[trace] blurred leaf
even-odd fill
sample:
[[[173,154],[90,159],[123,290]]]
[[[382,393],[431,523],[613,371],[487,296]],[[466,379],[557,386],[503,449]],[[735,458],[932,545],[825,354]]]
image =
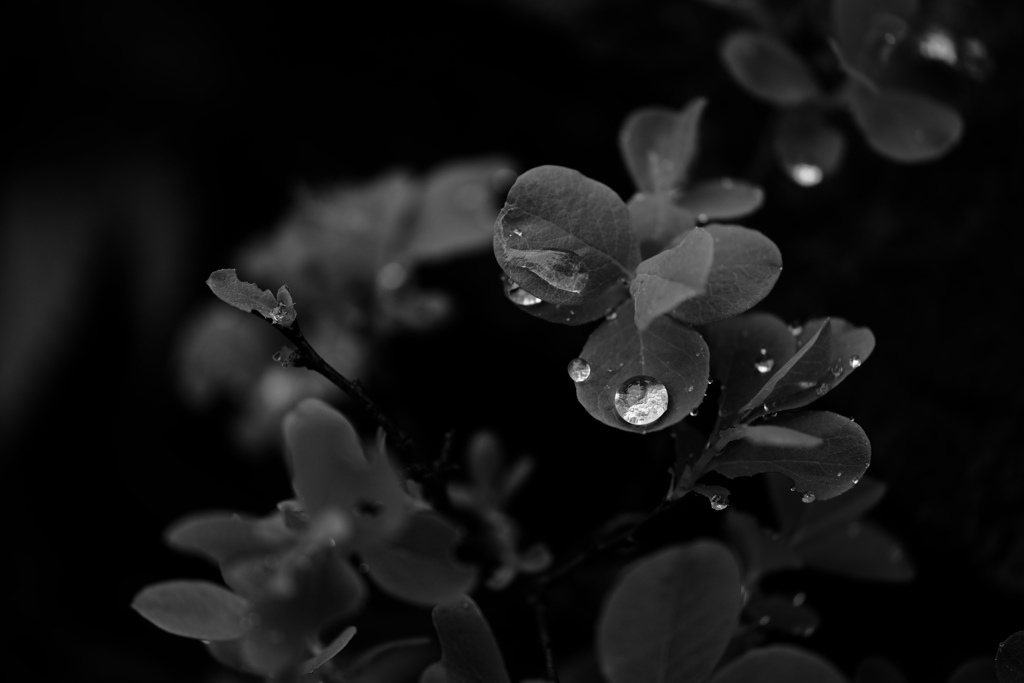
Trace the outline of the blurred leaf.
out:
[[[223,269],[212,272],[206,283],[216,296],[226,303],[247,313],[256,311],[274,323],[289,328],[296,318],[296,314],[291,296],[286,286],[282,285],[276,297],[268,290],[260,290],[255,284],[239,281],[235,269]]]
[[[661,252],[666,248],[674,244],[696,225],[695,217],[686,209],[679,207],[667,195],[649,195],[638,192],[629,202],[627,206],[630,212],[633,228],[639,240],[642,259],[647,259]]]
[[[731,509],[726,513],[725,526],[726,532],[737,548],[744,567],[745,576],[744,583],[755,583],[761,577],[781,570],[800,568],[803,563],[783,541],[778,534],[774,535],[762,528],[754,516]]]
[[[771,370],[781,368],[795,353],[796,341],[785,323],[771,314],[753,312],[713,323],[707,328],[706,337],[711,350],[713,375],[721,382],[720,402],[722,415],[736,414],[764,385],[770,376]]]
[[[995,667],[999,683],[1024,683],[1024,631],[1018,631],[1000,643],[996,656]]]
[[[223,665],[229,668],[247,673],[256,673],[246,663],[241,653],[241,640],[237,640],[204,642],[205,647],[213,659]]]
[[[433,171],[427,179],[423,200],[410,242],[404,251],[416,261],[431,260],[456,256],[471,251],[484,248],[492,242],[494,221],[498,212],[494,206],[495,179],[512,172],[510,163],[502,159],[487,159],[448,164]]]
[[[802,411],[780,415],[770,424],[786,427],[821,438],[823,443],[813,448],[798,448],[757,445],[744,441],[731,442],[710,464],[710,468],[730,478],[769,472],[778,472],[790,478],[798,490],[812,495],[814,499],[825,500],[839,495],[853,487],[854,481],[861,479],[870,462],[870,443],[862,429],[850,420],[833,413],[813,411]]]
[[[987,656],[968,660],[962,663],[951,675],[946,683],[998,683],[996,664],[991,657]],[[863,683],[874,683],[874,681],[864,681]],[[893,683],[903,683],[903,681],[896,681]],[[861,680],[855,683],[862,683]],[[884,681],[880,683],[889,683]]]
[[[784,43],[773,35],[763,32],[747,30],[733,32],[725,41],[721,50],[721,56],[728,70],[735,80],[751,94],[764,101],[782,107],[799,105],[819,98],[821,94],[820,88],[805,62]]]
[[[867,657],[858,665],[854,679],[854,683],[906,683],[905,679],[898,669],[889,661],[880,657]]]
[[[614,318],[603,322],[590,336],[581,353],[592,369],[588,380],[576,384],[577,398],[592,416],[604,423],[623,430],[645,433],[662,429],[678,422],[701,403],[707,388],[709,353],[703,339],[696,331],[666,316],[656,318],[644,332],[638,330],[634,321],[633,301],[628,301],[617,310]],[[649,377],[664,385],[667,395],[667,407],[652,394],[649,407],[659,410],[665,408],[660,416],[643,424],[630,424],[616,410],[616,394],[629,382],[638,377]]]
[[[743,217],[757,210],[764,201],[764,193],[760,188],[748,183],[727,178],[700,182],[686,191],[678,201],[678,204],[690,212],[703,222],[711,220],[727,220]]]
[[[917,11],[917,0],[833,0],[833,23],[839,45],[848,59],[856,59],[860,54],[878,14],[887,13],[905,19],[913,17]]]
[[[311,514],[315,515],[328,508],[334,508],[352,516],[356,530],[355,544],[359,546],[378,540],[396,532],[404,520],[406,499],[404,492],[384,453],[380,453],[368,463],[357,435],[347,419],[320,399],[309,398],[302,401],[286,415],[283,424],[284,436],[293,472],[293,487]]]
[[[746,311],[760,301],[771,291],[782,269],[781,255],[775,244],[760,232],[739,226],[713,224],[706,227],[714,241],[714,256],[704,293],[683,303],[671,312],[672,316],[687,324],[702,325],[732,317]]]
[[[771,595],[757,598],[746,606],[746,611],[753,620],[759,625],[789,635],[808,637],[820,626],[820,617],[811,609],[801,604],[796,604],[792,598],[778,595]]]
[[[242,517],[236,514],[227,512],[208,512],[196,514],[175,522],[167,531],[165,535],[168,544],[179,550],[206,556],[222,566],[241,558],[278,552],[295,541],[297,535],[283,525],[281,518],[272,517],[260,520]]]
[[[699,541],[688,545],[671,547],[636,561],[625,568],[604,602],[598,624],[597,651],[602,671],[611,683],[681,683],[706,679],[723,653],[736,628],[740,609],[740,586],[739,571],[732,554],[723,545],[709,541]]]
[[[851,88],[849,102],[854,119],[865,135],[870,146],[880,154],[894,161],[910,163],[934,160],[946,154],[959,140],[963,131],[963,121],[955,110],[926,96],[894,88],[887,88],[877,93],[873,93],[863,86]]]
[[[870,329],[865,327],[857,327],[842,318],[829,318],[830,323],[828,372],[819,378],[817,391],[829,391],[834,389],[869,358],[875,346],[875,338]],[[802,331],[797,340],[798,345],[808,343],[818,329],[824,324],[826,319],[819,318],[807,321],[802,327]],[[787,405],[794,406],[793,400],[788,400]],[[798,405],[806,405],[811,399]]]
[[[714,240],[709,232],[700,228],[694,228],[686,234],[677,245],[640,263],[637,268],[637,274],[630,284],[630,290],[634,300],[636,326],[643,332],[655,318],[672,310],[684,301],[703,293],[712,264],[714,249]]]
[[[819,114],[808,112],[785,112],[780,118],[774,137],[774,150],[779,161],[788,176],[799,185],[808,186],[816,185],[838,168],[845,149],[845,139],[838,129],[824,121]]]
[[[626,283],[618,281],[592,301],[576,305],[559,305],[540,300],[527,294],[530,305],[516,304],[516,297],[522,295],[526,292],[506,277],[504,285],[506,295],[520,310],[545,320],[570,326],[576,326],[592,322],[606,316],[630,296]]]
[[[303,665],[301,672],[307,674],[311,673],[330,660],[344,649],[355,635],[358,630],[353,626],[349,626],[344,629],[334,640],[321,650],[318,654]]]
[[[459,532],[448,520],[432,512],[420,512],[410,516],[401,531],[395,536],[381,543],[366,546],[360,553],[369,570],[369,577],[388,594],[416,604],[433,605],[455,599],[458,595],[470,592],[476,581],[476,568],[455,561],[453,550],[459,539]]]
[[[793,448],[813,448],[819,446],[822,442],[821,438],[784,427],[773,424],[759,424],[757,425],[744,425],[738,428],[742,434],[742,437],[752,445]]]
[[[211,641],[231,640],[243,634],[242,620],[249,610],[249,602],[224,588],[208,582],[198,581],[171,581],[148,586],[135,596],[131,607],[156,626],[175,635]]]
[[[741,415],[763,410],[767,412],[804,406],[815,399],[819,381],[828,373],[831,354],[831,324],[827,318],[802,344],[797,352],[776,370],[754,396],[739,411]]]
[[[493,240],[494,252],[499,264],[509,277],[527,291],[545,301],[556,304],[580,304],[600,298],[609,288],[622,278],[631,279],[639,260],[639,249],[631,227],[629,212],[622,200],[609,188],[571,169],[555,166],[542,166],[530,170],[520,176],[510,191],[505,205],[495,223]]]
[[[662,108],[646,108],[635,111],[628,116],[621,129],[619,140],[621,153],[636,187],[640,192],[653,195],[669,195],[686,184],[689,170],[696,156],[698,145],[697,133],[701,117],[707,102],[702,98],[697,98],[688,103],[680,112]]]
[[[864,476],[852,489],[841,496],[828,500],[820,501],[802,511],[798,527],[790,538],[795,543],[820,533],[827,533],[858,519],[878,504],[884,495],[887,487],[884,483]]]
[[[439,637],[443,652],[441,660],[426,669],[420,679],[420,683],[509,683],[509,678],[500,649],[495,641],[490,628],[477,606],[470,598],[464,596],[459,599],[437,605],[433,611],[433,621]]]
[[[794,551],[811,567],[851,578],[895,582],[907,581],[913,578],[914,570],[897,540],[882,530],[866,522],[855,521],[826,533],[820,533],[792,544]]]
[[[751,650],[726,665],[711,678],[710,683],[845,683],[845,678],[833,665],[816,654],[796,647],[780,645]]]

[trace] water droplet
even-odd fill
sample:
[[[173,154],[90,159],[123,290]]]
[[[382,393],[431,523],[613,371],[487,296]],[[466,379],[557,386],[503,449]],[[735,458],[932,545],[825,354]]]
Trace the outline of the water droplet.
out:
[[[806,390],[814,387],[816,382],[805,380],[798,382],[797,383],[798,388],[802,390]]]
[[[275,352],[272,356],[272,360],[276,362],[281,362],[283,359],[281,352]]]
[[[515,236],[520,237],[524,236],[523,235],[522,231],[515,228],[512,232]]]
[[[827,383],[823,383],[818,386],[815,392],[817,396],[821,396],[825,394],[830,388]]]
[[[693,385],[689,385],[687,388],[687,392],[692,392],[694,388],[694,386]]]
[[[692,417],[697,417],[698,413],[698,409],[695,408],[689,412],[689,416]]]
[[[583,258],[574,252],[563,250],[525,250],[515,249],[502,244],[506,260],[506,267],[510,268],[517,267],[526,269],[553,287],[566,292],[579,293],[585,289],[589,276],[585,268]]]
[[[727,509],[729,506],[729,504],[722,495],[714,495],[709,499],[711,508],[716,511],[721,511]]]
[[[799,325],[795,325],[788,328],[792,336],[797,337],[801,335],[803,331],[803,327]]]
[[[761,617],[760,617],[758,621],[758,625],[764,626],[770,623],[771,618],[769,615],[765,615]]]
[[[788,170],[790,176],[795,183],[801,186],[806,187],[816,186],[822,182],[824,178],[824,172],[820,167],[807,163],[795,163],[790,166]]]
[[[806,600],[806,595],[804,592],[800,592],[793,596],[792,602],[793,606],[798,607],[802,606]]]
[[[524,306],[532,306],[543,302],[542,300],[523,289],[518,285],[513,283],[507,291],[507,296],[510,301],[517,305]]]
[[[617,413],[627,422],[634,425],[645,425],[654,422],[667,411],[669,398],[667,388],[651,376],[636,376],[624,382],[614,396],[614,403]]]
[[[568,363],[568,373],[570,377],[574,382],[579,383],[585,381],[591,375],[591,368],[587,362],[581,358],[575,358]]]
[[[759,361],[755,362],[755,368],[760,374],[764,374],[768,372],[773,368],[774,364],[774,359],[767,358]]]
[[[397,262],[390,262],[381,267],[377,275],[377,284],[381,289],[391,291],[399,289],[406,281],[408,277],[407,269],[401,264]]]
[[[810,492],[805,492],[800,500],[804,503],[813,503],[816,498],[815,494]]]
[[[609,321],[614,321],[617,317],[617,311],[612,311],[606,315],[605,319]]]
[[[861,357],[854,355],[849,358],[848,362],[851,369],[855,369],[861,366],[862,362]]]
[[[837,364],[831,368],[831,372],[834,377],[839,377],[843,373],[844,369],[843,364]]]
[[[710,220],[708,214],[704,213],[698,213],[696,217],[698,222],[701,223],[706,223]]]

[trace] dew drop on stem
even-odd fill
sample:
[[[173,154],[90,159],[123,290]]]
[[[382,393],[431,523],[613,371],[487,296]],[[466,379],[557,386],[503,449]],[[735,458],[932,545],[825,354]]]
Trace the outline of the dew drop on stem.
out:
[[[581,358],[574,358],[569,362],[567,370],[570,377],[574,382],[579,383],[583,382],[588,379],[591,373],[591,368],[587,362]]]
[[[646,425],[652,423],[661,417],[668,410],[669,395],[666,387],[653,377],[643,375],[632,378],[624,382],[616,392],[614,396],[615,409],[622,419],[633,425]]]

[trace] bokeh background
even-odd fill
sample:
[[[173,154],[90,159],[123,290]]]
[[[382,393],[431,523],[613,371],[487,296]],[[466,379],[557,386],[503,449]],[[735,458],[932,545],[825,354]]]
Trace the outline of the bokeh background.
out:
[[[191,8],[172,2],[26,3],[6,9],[0,51],[7,125],[0,129],[0,283],[6,293],[0,332],[0,473],[7,511],[0,611],[5,615],[4,668],[49,681],[232,681],[197,644],[159,632],[128,608],[134,594],[147,583],[184,576],[215,578],[212,568],[166,549],[160,537],[167,524],[192,510],[227,509],[263,514],[291,493],[280,456],[255,456],[239,448],[229,428],[231,405],[198,412],[183,401],[175,355],[182,325],[212,298],[203,281],[245,242],[278,226],[302,189],[369,180],[399,167],[416,175],[447,161],[500,154],[521,170],[548,163],[570,166],[628,196],[632,186],[618,156],[617,129],[630,110],[646,105],[680,106],[695,96],[708,97],[696,178],[732,175],[762,185],[768,200],[746,223],[778,243],[787,266],[773,293],[758,307],[793,321],[832,313],[873,329],[879,344],[869,363],[820,405],[858,420],[874,444],[871,474],[889,483],[889,495],[872,517],[902,539],[919,572],[910,585],[877,585],[806,573],[795,579],[823,620],[808,642],[850,675],[864,655],[888,656],[914,681],[944,680],[966,657],[993,655],[1000,640],[1024,627],[1024,460],[1018,426],[1024,410],[1024,352],[1015,323],[1020,314],[1021,199],[1024,195],[1024,6],[1015,0],[923,0],[924,18],[985,42],[994,68],[982,81],[936,67],[924,68],[923,84],[964,116],[964,140],[945,159],[917,166],[895,165],[870,151],[847,119],[839,120],[850,140],[843,169],[815,189],[797,187],[773,161],[767,136],[773,111],[740,91],[718,60],[718,43],[741,19],[700,0],[437,0],[430,2],[212,5]],[[457,454],[478,428],[493,429],[511,454],[529,453],[538,467],[514,509],[527,537],[561,551],[584,538],[616,511],[648,509],[662,493],[667,439],[621,433],[594,422],[577,403],[564,366],[581,348],[590,328],[562,328],[521,314],[504,299],[494,258],[486,250],[416,274],[453,297],[453,317],[438,329],[392,336],[362,378],[371,393],[424,443],[437,446],[449,431]],[[483,596],[516,680],[544,672],[528,613],[496,594]],[[569,655],[587,646],[602,582],[588,585],[551,618],[556,645]],[[701,500],[689,501],[657,530],[657,542],[718,533],[720,518]],[[428,631],[428,613],[396,612],[383,600],[359,627],[367,639]]]

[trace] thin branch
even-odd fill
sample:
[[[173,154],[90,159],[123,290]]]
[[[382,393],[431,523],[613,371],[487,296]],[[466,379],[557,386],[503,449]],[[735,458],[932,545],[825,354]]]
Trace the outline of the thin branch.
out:
[[[535,594],[530,597],[529,602],[534,612],[537,629],[540,643],[544,651],[547,679],[553,683],[559,683],[559,679],[553,653],[546,617],[546,608],[539,595]]]

